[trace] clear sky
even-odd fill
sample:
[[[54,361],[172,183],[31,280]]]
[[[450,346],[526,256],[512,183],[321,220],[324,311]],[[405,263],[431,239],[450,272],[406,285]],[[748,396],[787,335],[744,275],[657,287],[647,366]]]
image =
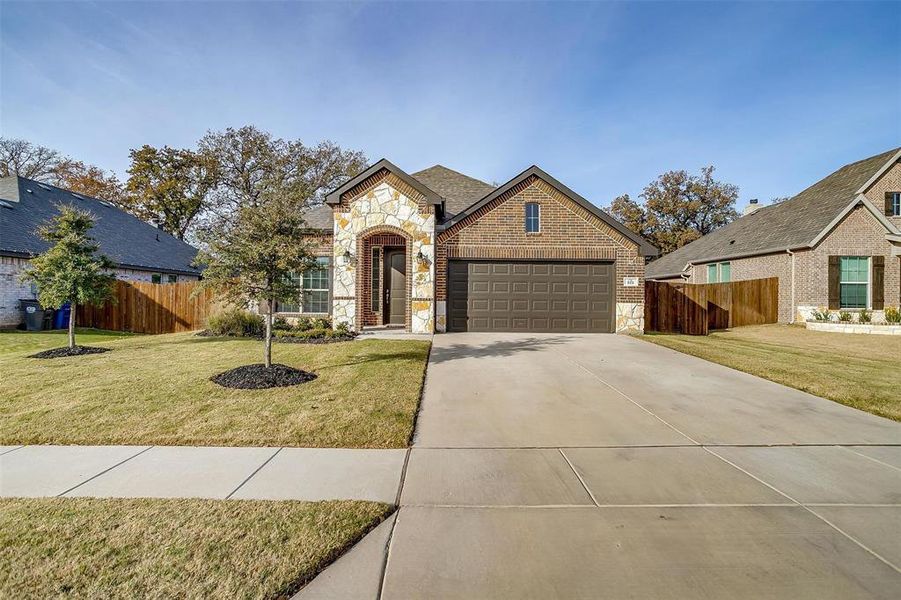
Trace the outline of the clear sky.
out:
[[[901,3],[865,3],[446,3],[96,2],[0,2],[0,8],[0,132],[7,137],[22,137],[125,176],[129,149],[145,144],[191,147],[206,130],[252,123],[278,136],[312,143],[324,138],[364,151],[372,161],[385,156],[409,173],[438,163],[490,182],[504,182],[535,163],[595,203],[603,206],[620,193],[638,194],[646,183],[665,170],[715,164],[718,177],[740,186],[742,199],[792,195],[840,166],[901,144]]]

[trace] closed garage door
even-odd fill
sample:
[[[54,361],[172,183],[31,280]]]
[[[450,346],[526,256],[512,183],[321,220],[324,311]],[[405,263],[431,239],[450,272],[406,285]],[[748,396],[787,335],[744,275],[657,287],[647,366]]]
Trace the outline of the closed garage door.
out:
[[[560,262],[508,262],[451,260],[449,264],[448,291],[448,323],[450,331],[522,331],[545,332],[612,332],[614,328],[614,265],[610,263]]]

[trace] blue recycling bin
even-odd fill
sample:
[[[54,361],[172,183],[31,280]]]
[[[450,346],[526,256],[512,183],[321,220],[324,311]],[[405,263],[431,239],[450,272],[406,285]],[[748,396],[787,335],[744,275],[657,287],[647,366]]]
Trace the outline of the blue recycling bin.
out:
[[[67,302],[55,312],[53,327],[55,329],[63,329],[68,328],[71,310],[70,304]]]

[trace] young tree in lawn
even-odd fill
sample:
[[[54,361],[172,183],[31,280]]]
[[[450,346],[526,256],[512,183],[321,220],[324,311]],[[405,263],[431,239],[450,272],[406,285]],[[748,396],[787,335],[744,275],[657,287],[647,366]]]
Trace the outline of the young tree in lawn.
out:
[[[71,206],[63,205],[59,207],[59,214],[37,231],[45,240],[52,244],[48,250],[32,259],[30,267],[25,270],[22,279],[37,284],[39,302],[45,307],[60,308],[68,301],[71,307],[68,334],[68,348],[75,348],[75,333],[76,307],[85,304],[100,304],[112,298],[112,287],[115,277],[109,274],[114,265],[106,256],[96,254],[100,246],[88,235],[95,222],[90,213]]]
[[[312,251],[308,227],[300,215],[296,198],[270,191],[259,195],[255,204],[238,207],[232,214],[218,218],[208,227],[200,231],[199,236],[204,249],[198,254],[198,262],[207,266],[199,287],[212,289],[230,303],[248,308],[259,305],[265,312],[264,363],[267,369],[272,366],[271,355],[273,312],[276,302],[295,302],[301,293],[295,275],[315,266],[315,260]]]

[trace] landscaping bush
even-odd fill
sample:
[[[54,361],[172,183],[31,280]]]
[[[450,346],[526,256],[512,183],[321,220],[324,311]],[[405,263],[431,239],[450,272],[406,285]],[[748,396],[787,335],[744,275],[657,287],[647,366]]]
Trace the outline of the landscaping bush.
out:
[[[861,309],[858,314],[858,323],[870,323],[872,318],[869,311],[865,309]]]
[[[262,316],[245,310],[235,309],[221,312],[210,316],[208,322],[208,330],[212,335],[243,337],[256,337],[262,335],[264,328],[264,320]]]
[[[852,318],[850,312],[846,311],[840,311],[838,316],[840,322],[850,322]]]
[[[351,340],[355,338],[356,334],[347,330],[340,330],[328,328],[316,328],[302,331],[278,331],[274,332],[275,340],[279,342],[294,343],[325,343]]]
[[[280,316],[274,318],[272,327],[275,332],[280,330],[284,331],[291,330],[293,327],[287,320],[286,318]]]
[[[315,329],[326,329],[331,328],[331,319],[327,317],[300,317],[292,329],[296,331],[305,331]]]
[[[812,311],[812,315],[813,320],[818,321],[825,321],[827,322],[831,320],[831,311],[826,308],[819,308]]]
[[[885,319],[887,323],[896,324],[901,323],[901,311],[898,307],[885,307],[884,313]]]

